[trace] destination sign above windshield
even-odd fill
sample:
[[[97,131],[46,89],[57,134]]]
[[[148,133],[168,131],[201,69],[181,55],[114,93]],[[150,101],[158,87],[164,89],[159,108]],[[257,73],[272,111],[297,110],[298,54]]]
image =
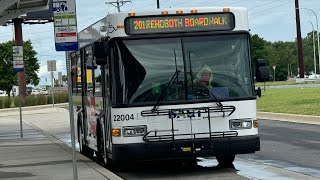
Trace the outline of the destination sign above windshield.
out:
[[[235,19],[233,13],[207,13],[203,14],[169,15],[134,17],[129,17],[125,19],[125,30],[126,34],[130,35],[139,34],[167,33],[189,32],[202,31],[212,31],[233,30],[235,26]]]

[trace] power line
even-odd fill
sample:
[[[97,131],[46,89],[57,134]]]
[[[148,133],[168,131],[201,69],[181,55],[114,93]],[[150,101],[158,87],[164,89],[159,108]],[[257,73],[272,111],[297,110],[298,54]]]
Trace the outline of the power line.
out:
[[[279,2],[279,0],[274,0],[276,1],[273,1],[259,5],[251,8],[248,8],[248,10],[255,9],[266,5],[271,4],[275,2]]]
[[[281,4],[277,6],[274,6],[270,8],[263,10],[251,13],[248,15],[250,16],[254,14],[259,14],[264,12],[267,11],[280,7],[286,5],[290,3],[292,3],[292,1],[288,1],[287,3]]]

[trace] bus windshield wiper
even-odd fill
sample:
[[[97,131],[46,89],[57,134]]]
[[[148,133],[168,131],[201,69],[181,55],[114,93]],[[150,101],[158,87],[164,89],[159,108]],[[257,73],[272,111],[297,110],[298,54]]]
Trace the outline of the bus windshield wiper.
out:
[[[182,71],[177,70],[174,74],[171,79],[168,83],[167,86],[163,92],[161,92],[159,98],[158,98],[156,103],[152,110],[150,111],[156,111],[159,107],[164,99],[164,98],[167,94],[168,92],[171,88],[173,82],[178,78],[179,74]]]
[[[214,100],[215,99],[217,105],[219,106],[223,106],[220,100],[210,91],[208,87],[204,86],[206,91],[212,99],[212,96]],[[195,80],[196,79],[200,82],[201,82],[199,78],[191,71],[189,72],[191,76],[192,86],[193,84],[193,79],[195,76]]]

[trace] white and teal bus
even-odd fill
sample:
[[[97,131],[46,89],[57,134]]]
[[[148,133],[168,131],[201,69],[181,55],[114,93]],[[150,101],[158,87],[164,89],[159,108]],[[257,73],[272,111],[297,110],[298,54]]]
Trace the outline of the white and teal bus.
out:
[[[80,50],[70,53],[73,82],[73,94],[77,132],[81,153],[90,157],[95,153],[103,163],[117,165],[130,165],[136,161],[174,159],[196,161],[197,157],[215,156],[220,164],[229,164],[233,162],[236,154],[253,153],[260,150],[260,141],[258,133],[258,124],[256,109],[256,101],[257,95],[254,85],[250,52],[250,39],[247,9],[241,8],[201,7],[203,8],[174,8],[148,11],[124,12],[109,15],[79,33]]]

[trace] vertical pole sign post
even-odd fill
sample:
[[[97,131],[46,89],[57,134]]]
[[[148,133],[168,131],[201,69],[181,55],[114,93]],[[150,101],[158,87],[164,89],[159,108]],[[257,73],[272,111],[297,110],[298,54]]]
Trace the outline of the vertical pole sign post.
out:
[[[276,65],[271,66],[273,67],[274,74],[273,77],[273,82],[275,82],[275,73]]]
[[[23,72],[24,70],[23,53],[23,46],[13,46],[12,51],[13,49],[13,68],[15,73]],[[20,137],[23,138],[23,134],[22,113],[22,102],[21,104],[22,98],[21,92],[22,93],[19,89],[19,104],[20,122]],[[18,79],[18,83],[19,85],[19,81]]]
[[[52,73],[51,74],[51,86],[50,95],[52,95],[52,100],[53,108],[55,103],[54,98],[54,75],[53,71],[56,71],[56,61],[54,60],[50,61],[47,61],[47,66],[48,72]]]
[[[61,88],[63,84],[62,81],[63,83],[62,78],[62,72],[58,72],[58,83]]]
[[[72,146],[73,174],[74,180],[78,180],[77,165],[76,158],[75,135],[75,127],[73,114],[72,99],[72,87],[70,67],[70,60],[68,56],[68,51],[73,51],[78,50],[78,36],[77,29],[76,8],[76,4],[75,0],[63,0],[65,1],[57,0],[52,1],[53,8],[54,22],[54,27],[55,45],[56,51],[66,51],[66,61],[68,80],[69,110],[70,120],[70,124],[71,138]]]

